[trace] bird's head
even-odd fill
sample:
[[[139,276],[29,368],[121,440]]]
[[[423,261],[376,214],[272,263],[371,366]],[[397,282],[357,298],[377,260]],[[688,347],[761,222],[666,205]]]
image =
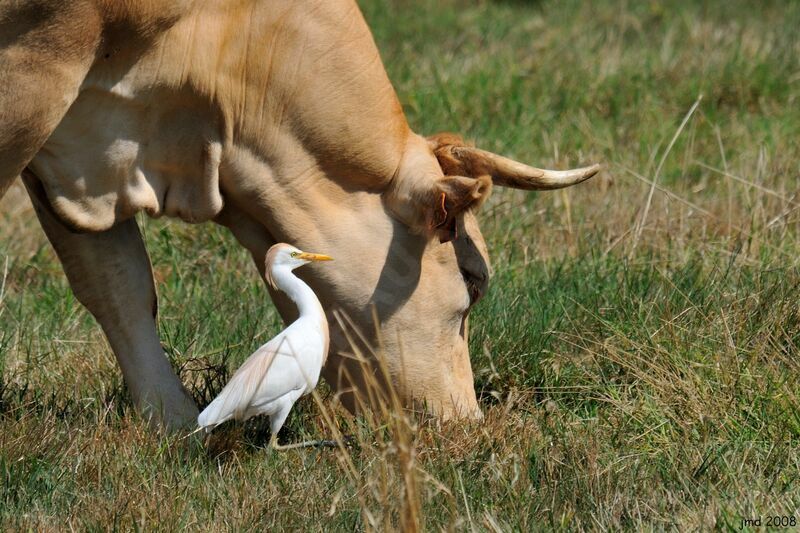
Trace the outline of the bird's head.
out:
[[[323,261],[331,261],[334,259],[329,256],[321,254],[305,252],[291,245],[284,243],[279,243],[272,246],[268,251],[266,255],[266,267],[265,271],[266,279],[273,288],[277,288],[273,277],[273,273],[276,268],[286,268],[291,271],[310,262]]]

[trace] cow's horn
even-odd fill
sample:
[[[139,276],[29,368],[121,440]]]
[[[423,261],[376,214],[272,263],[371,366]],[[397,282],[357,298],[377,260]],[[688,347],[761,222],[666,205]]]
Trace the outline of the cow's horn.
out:
[[[491,175],[495,185],[527,190],[547,190],[558,189],[574,185],[584,181],[597,174],[602,167],[598,164],[587,167],[562,171],[550,170],[535,168],[481,149],[466,146],[450,145],[442,145],[435,149],[436,156],[446,174],[449,167],[470,176]]]

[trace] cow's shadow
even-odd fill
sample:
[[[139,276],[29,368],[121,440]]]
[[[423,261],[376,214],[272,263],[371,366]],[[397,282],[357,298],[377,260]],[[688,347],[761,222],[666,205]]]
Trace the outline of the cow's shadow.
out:
[[[410,298],[419,285],[424,254],[427,246],[427,237],[412,234],[406,225],[391,217],[393,225],[391,242],[377,283],[370,300],[377,312],[378,319],[383,323],[392,317]],[[449,243],[433,244],[437,246],[453,246],[460,273],[467,270],[467,262],[472,262],[468,270],[475,270],[475,260],[480,261],[479,268],[488,272],[488,267],[476,244],[466,231],[463,219],[459,219],[457,226],[457,237]]]

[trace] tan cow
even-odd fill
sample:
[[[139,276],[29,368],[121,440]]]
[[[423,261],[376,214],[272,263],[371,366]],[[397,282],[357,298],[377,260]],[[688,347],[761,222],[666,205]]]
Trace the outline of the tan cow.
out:
[[[327,310],[342,309],[366,332],[373,332],[371,309],[376,306],[390,371],[407,401],[422,400],[438,415],[481,416],[474,392],[466,336],[468,310],[488,285],[488,255],[472,211],[487,197],[492,184],[538,190],[572,185],[597,173],[597,166],[563,173],[538,170],[461,144],[456,136],[421,137],[410,131],[369,30],[354,0],[6,0],[0,6],[0,193],[21,172],[43,226],[62,263],[75,294],[102,324],[138,408],[169,426],[193,422],[198,412],[164,356],[156,330],[156,297],[149,259],[133,216],[138,211],[196,222],[213,221],[228,226],[263,271],[265,250],[277,240],[332,254],[338,268],[316,270],[308,277]],[[335,334],[325,377],[335,388],[358,387],[362,378],[345,356],[346,342]],[[272,294],[285,320],[294,312],[283,298]]]

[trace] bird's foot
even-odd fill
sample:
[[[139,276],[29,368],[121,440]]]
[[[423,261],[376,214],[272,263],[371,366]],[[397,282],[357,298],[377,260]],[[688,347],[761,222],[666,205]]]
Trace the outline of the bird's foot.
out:
[[[273,437],[270,442],[270,447],[276,450],[281,451],[304,448],[334,448],[338,447],[338,442],[335,440],[327,440],[323,439],[319,440],[304,441],[302,442],[283,445],[278,444],[277,437]],[[349,437],[344,437],[344,444],[348,445],[352,439]]]

